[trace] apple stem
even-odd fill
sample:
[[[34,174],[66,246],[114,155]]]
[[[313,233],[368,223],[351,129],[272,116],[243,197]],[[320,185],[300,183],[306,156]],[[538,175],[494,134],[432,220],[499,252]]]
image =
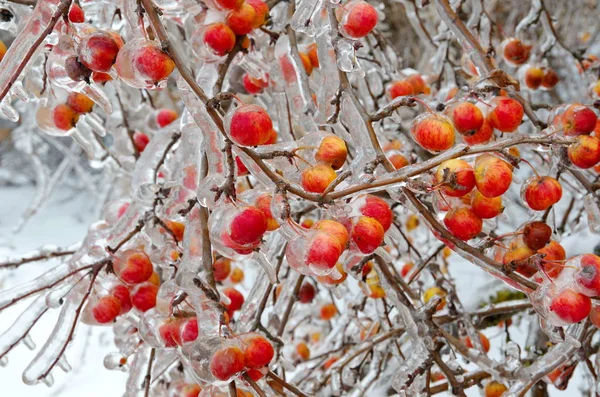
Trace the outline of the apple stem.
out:
[[[542,179],[536,170],[531,163],[527,160],[523,158],[520,159],[521,162],[525,162],[533,171],[537,178],[540,180]]]
[[[413,100],[419,103],[426,108],[427,111],[431,113],[435,113],[434,112],[424,101],[419,98],[415,96],[411,97]]]
[[[448,207],[450,211],[451,210],[453,209],[451,205],[441,193],[438,189],[437,191],[440,197],[445,203]]]

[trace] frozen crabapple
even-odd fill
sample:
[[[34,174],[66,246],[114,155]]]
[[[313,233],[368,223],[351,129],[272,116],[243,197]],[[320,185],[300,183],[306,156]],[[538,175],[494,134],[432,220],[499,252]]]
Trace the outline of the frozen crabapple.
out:
[[[231,260],[225,257],[221,257],[217,258],[213,263],[213,272],[215,281],[222,281],[226,280],[229,276],[231,272]]]
[[[244,273],[242,269],[238,267],[237,267],[232,270],[230,276],[229,274],[229,279],[232,283],[236,284],[242,282],[244,279]]]
[[[433,113],[425,113],[414,119],[411,126],[411,134],[413,138],[420,146],[429,151],[434,152],[438,152],[448,150],[454,145],[455,139],[455,130],[450,120],[446,117],[442,115]]]
[[[308,360],[310,356],[310,351],[306,343],[302,342],[300,342],[296,347],[296,352],[299,357],[303,360]]]
[[[145,312],[155,307],[156,305],[156,299],[158,291],[158,286],[149,282],[146,282],[135,287],[132,294],[131,299],[133,307],[142,312]]]
[[[509,389],[504,385],[494,380],[492,380],[485,385],[484,390],[484,396],[487,397],[500,397]]]
[[[108,72],[115,62],[120,49],[119,45],[113,36],[108,32],[98,30],[84,37],[81,41],[78,48],[78,59],[84,66],[93,71],[102,72]]]
[[[320,64],[319,63],[317,47],[316,43],[311,43],[308,47],[306,52],[310,60],[310,62],[313,68],[319,68]]]
[[[247,334],[242,337],[242,341],[244,349],[245,367],[252,369],[257,369],[268,365],[274,357],[274,350],[272,345],[266,338],[259,334],[255,333]]]
[[[52,116],[54,124],[57,128],[64,131],[68,131],[75,127],[79,117],[79,114],[72,108],[67,104],[58,104],[52,111]]]
[[[68,16],[69,21],[73,23],[81,23],[85,22],[85,17],[84,12],[78,3],[73,3],[69,11]]]
[[[309,266],[320,271],[334,268],[345,247],[335,236],[318,230],[310,239],[306,248],[305,262]]]
[[[272,197],[269,193],[264,193],[257,197],[255,201],[255,206],[263,212],[266,218],[267,222],[267,231],[272,231],[278,229],[280,226],[276,219],[274,217],[271,211],[271,207]]]
[[[393,222],[393,213],[389,205],[386,201],[379,197],[371,194],[368,194],[357,200],[358,209],[362,215],[373,218],[379,222],[386,232],[391,226]]]
[[[156,124],[161,128],[163,128],[175,121],[179,117],[177,112],[171,109],[164,108],[159,110],[156,115]]]
[[[572,261],[577,263],[578,270],[575,276],[575,279],[579,288],[580,292],[591,297],[600,296],[600,257],[593,254],[585,254],[569,260],[568,264]]]
[[[133,64],[135,69],[139,74],[141,79],[143,79],[147,84],[156,85],[163,81],[172,73],[175,68],[175,64],[168,54],[162,50],[157,42],[148,41],[138,48],[133,57]]]
[[[259,242],[267,230],[268,225],[265,213],[259,208],[252,206],[249,206],[238,209],[238,210],[233,217],[229,225],[229,230],[228,237],[236,244],[242,245],[255,244]]]
[[[242,105],[234,110],[229,120],[229,134],[232,140],[236,143],[243,146],[255,146],[263,144],[270,139],[273,128],[272,120],[269,115],[264,109],[257,105]]]
[[[443,221],[449,232],[460,240],[466,241],[471,239],[478,235],[482,230],[483,223],[482,219],[475,214],[469,207],[461,207],[454,209],[452,209],[446,213]]]
[[[83,94],[75,92],[73,92],[68,95],[66,103],[78,114],[83,114],[91,112],[95,103],[91,99]]]
[[[346,246],[349,240],[349,235],[348,231],[344,225],[337,221],[324,219],[325,220],[320,220],[313,225],[312,226],[313,229],[320,231],[332,236],[339,242],[342,247]]]
[[[536,89],[540,87],[542,83],[544,76],[544,71],[542,68],[534,66],[530,66],[525,69],[523,74],[524,81],[526,86],[531,89]]]
[[[392,165],[393,165],[396,170],[400,169],[410,164],[406,157],[401,154],[397,153],[388,156],[388,159]]]
[[[514,265],[516,272],[526,277],[532,277],[538,270],[528,262],[526,260],[536,253],[536,251],[530,248],[524,243],[522,238],[515,238],[510,244],[507,251],[504,254],[502,258],[502,263],[505,265]]]
[[[561,117],[561,124],[565,135],[569,136],[573,136],[585,134],[589,134],[595,129],[598,118],[595,112],[588,107],[580,104],[572,104],[567,107]]]
[[[249,172],[247,168],[242,161],[239,156],[236,156],[235,160],[236,164],[237,176],[243,176],[248,175]]]
[[[452,114],[452,119],[455,127],[458,132],[464,135],[471,135],[481,128],[484,122],[484,117],[482,111],[474,104],[466,101],[460,103],[453,107]]]
[[[249,33],[253,30],[254,22],[255,24],[256,13],[255,8],[251,5],[245,2],[243,2],[240,6],[232,10],[228,13],[226,17],[225,22],[231,29],[236,35],[244,35]]]
[[[475,183],[478,191],[484,196],[490,198],[501,196],[508,190],[512,182],[512,167],[505,161],[491,154],[484,154],[477,157],[475,161],[474,167]]]
[[[441,298],[441,299],[437,306],[436,305],[436,310],[441,310],[445,307],[446,303],[446,299],[447,293],[446,291],[439,287],[432,287],[425,290],[425,291],[423,295],[423,300],[426,304],[427,303],[435,296],[437,296]]]
[[[425,80],[422,75],[418,74],[419,73],[415,73],[410,75],[406,78],[406,80],[413,88],[413,93],[416,94],[421,94],[428,93],[429,89]]]
[[[243,85],[247,92],[252,95],[261,93],[266,85],[266,84],[263,80],[253,77],[249,73],[245,73],[242,80]]]
[[[254,8],[255,14],[254,22],[251,28],[256,29],[260,27],[266,23],[269,16],[269,6],[262,0],[246,0],[245,2]]]
[[[546,89],[552,89],[559,82],[559,78],[555,71],[551,69],[545,69],[543,78],[542,83],[542,87]]]
[[[119,299],[111,295],[107,295],[100,298],[97,303],[93,306],[92,311],[92,316],[98,323],[102,324],[106,324],[114,321],[121,311],[121,305]]]
[[[301,175],[301,185],[307,192],[316,193],[323,193],[332,182],[336,179],[337,175],[334,169],[330,165],[324,164],[319,164],[303,171]]]
[[[546,223],[539,221],[534,221],[526,224],[522,231],[523,235],[523,241],[530,249],[534,250],[538,250],[544,247],[550,241],[552,234],[552,229]]]
[[[110,294],[118,299],[120,303],[120,315],[124,314],[130,311],[132,307],[132,305],[129,288],[124,285],[116,285],[110,292]]]
[[[224,23],[214,23],[204,27],[201,34],[202,44],[213,54],[217,56],[224,56],[233,50],[236,40],[235,34],[229,26]]]
[[[588,316],[592,308],[591,299],[587,296],[572,289],[566,288],[556,295],[551,301],[548,310],[553,313],[563,322],[569,324],[580,322]]]
[[[237,289],[230,287],[223,289],[222,293],[230,300],[230,303],[225,306],[230,317],[232,317],[235,311],[240,310],[244,302],[244,297]]]
[[[216,351],[211,358],[210,363],[210,373],[217,379],[223,381],[228,380],[244,369],[244,365],[245,359],[243,351],[238,346],[232,345],[225,345]]]
[[[549,176],[540,177],[534,176],[527,180],[523,185],[521,190],[521,194],[527,204],[532,210],[543,211],[560,201],[562,197],[562,188],[560,183],[555,179]]]
[[[524,63],[528,60],[529,56],[532,46],[524,44],[521,40],[514,38],[507,38],[502,44],[502,54],[505,60],[509,63],[513,65],[520,65]]]
[[[483,219],[490,219],[494,218],[499,215],[504,211],[504,208],[501,197],[497,197],[489,198],[482,195],[479,191],[475,191],[472,195],[470,204],[472,210],[474,214]]]
[[[133,250],[128,250],[119,255],[113,262],[113,267],[116,275],[124,282],[128,284],[138,284],[148,280],[153,275],[153,265],[148,256],[143,250],[137,249]]]
[[[241,6],[244,2],[244,0],[206,0],[205,3],[209,8],[220,10],[232,10],[237,8]]]
[[[490,342],[489,340],[483,333],[479,332],[478,335],[480,339],[483,348],[485,353],[489,352],[490,348]],[[474,348],[474,346],[470,336],[466,336],[465,341],[465,346],[469,348]]]
[[[358,250],[364,254],[369,254],[373,252],[383,243],[385,231],[380,222],[375,219],[368,216],[361,216],[357,218],[352,226],[350,237],[353,242],[356,246]]]
[[[341,31],[347,36],[354,39],[358,39],[364,37],[370,33],[376,25],[378,21],[378,16],[375,8],[364,0],[353,0],[339,8],[338,19],[340,22]]]
[[[316,290],[314,286],[310,283],[305,281],[301,286],[298,292],[298,300],[302,303],[311,303],[313,300],[316,294]]]
[[[321,306],[320,311],[320,318],[327,321],[330,320],[337,315],[338,311],[336,305],[332,303],[328,303]]]
[[[572,163],[577,167],[585,169],[593,167],[600,162],[600,139],[595,136],[584,135],[576,136],[576,142],[570,145],[567,150],[568,156]]]
[[[342,139],[336,136],[330,135],[323,138],[314,156],[316,161],[330,165],[335,170],[340,169],[345,163],[348,152],[346,142]]]
[[[133,135],[133,143],[138,152],[143,152],[148,144],[150,140],[150,139],[147,134],[144,133],[139,131],[135,131]]]
[[[486,118],[482,126],[471,134],[462,135],[464,142],[471,146],[486,143],[490,141],[494,134],[494,128],[489,120]]]
[[[436,183],[441,185],[441,191],[445,194],[452,197],[462,197],[469,193],[475,186],[475,175],[472,166],[464,160],[458,159],[450,159],[452,160],[447,160],[440,164],[435,175]]]
[[[392,100],[398,97],[413,95],[414,94],[413,87],[408,81],[404,80],[400,80],[398,81],[392,82],[388,88],[388,94]]]
[[[506,97],[496,97],[490,102],[493,107],[488,116],[489,120],[493,127],[503,132],[514,132],[520,125],[523,118],[524,112],[523,106],[517,100]]]

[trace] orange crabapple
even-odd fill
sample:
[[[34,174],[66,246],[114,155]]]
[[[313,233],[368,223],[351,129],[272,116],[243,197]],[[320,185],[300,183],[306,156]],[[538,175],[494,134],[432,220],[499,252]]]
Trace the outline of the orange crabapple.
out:
[[[274,350],[272,345],[266,338],[259,334],[255,333],[245,335],[241,337],[244,348],[245,367],[252,369],[260,368],[268,365],[274,357]]]
[[[175,111],[171,109],[164,108],[159,110],[156,115],[156,124],[161,128],[163,128],[175,121],[179,117],[176,111]]]
[[[338,312],[337,308],[334,303],[329,303],[321,306],[320,311],[320,318],[327,321],[332,319]]]
[[[484,196],[490,198],[501,196],[508,190],[512,182],[512,167],[505,161],[491,154],[484,154],[477,157],[475,161],[474,167],[475,183],[478,191]]]
[[[452,160],[447,160],[440,164],[435,175],[436,183],[441,185],[442,192],[447,195],[453,197],[462,197],[469,193],[475,186],[475,175],[472,166],[464,160],[458,159],[450,159]]]
[[[98,30],[83,38],[80,43],[78,49],[78,59],[84,66],[93,71],[102,72],[108,72],[112,67],[116,60],[120,47],[114,36],[105,31]]]
[[[506,61],[514,65],[520,65],[524,63],[528,60],[529,56],[532,46],[524,44],[521,40],[514,38],[506,39],[503,45],[502,55]]]
[[[555,179],[549,176],[540,177],[534,176],[526,181],[523,185],[521,190],[523,198],[527,204],[532,210],[543,211],[560,201],[562,197],[562,188],[560,183]]]
[[[369,254],[375,251],[383,243],[385,231],[383,227],[379,221],[368,216],[359,216],[353,224],[350,237],[360,252],[364,254]]]
[[[551,240],[544,248],[538,250],[537,252],[545,255],[544,259],[547,261],[563,261],[566,257],[566,252],[563,246],[555,240]]]
[[[339,17],[342,31],[350,38],[358,39],[364,37],[370,33],[376,25],[378,21],[378,17],[377,12],[374,7],[363,0],[353,0],[340,8],[340,15]]]
[[[81,23],[85,22],[85,17],[84,12],[81,7],[77,3],[73,3],[69,11],[68,16],[69,21],[73,23]]]
[[[332,367],[335,362],[339,360],[339,357],[335,356],[328,358],[323,364],[323,368],[326,370]]]
[[[387,91],[391,99],[394,99],[398,97],[413,95],[414,91],[413,87],[411,83],[405,80],[400,80],[394,82],[390,84]]]
[[[413,262],[407,262],[409,263],[405,263],[402,267],[400,273],[402,277],[406,278],[406,277],[411,271],[414,267],[415,266]]]
[[[202,391],[201,387],[197,384],[182,384],[178,389],[179,394],[173,397],[198,397],[201,391]]]
[[[224,381],[228,380],[235,375],[243,370],[245,359],[243,351],[239,347],[230,345],[231,346],[226,345],[215,351],[211,358],[209,366],[211,374],[217,379]]]
[[[526,277],[531,277],[536,273],[538,269],[526,262],[527,259],[536,253],[536,251],[530,248],[524,243],[522,238],[515,238],[510,244],[507,251],[504,254],[502,258],[502,263],[505,265],[516,264],[515,271],[520,274]]]
[[[183,223],[169,220],[165,220],[164,222],[167,227],[174,237],[177,242],[182,242],[183,240],[185,230],[185,226]]]
[[[223,23],[214,23],[205,27],[203,33],[203,41],[207,48],[214,54],[218,56],[223,56],[232,51],[235,46],[236,38],[235,34],[230,27]]]
[[[482,126],[478,130],[471,134],[462,135],[464,142],[471,146],[486,143],[490,141],[494,134],[494,129],[490,121],[486,118]]]
[[[230,300],[230,303],[225,306],[230,317],[232,317],[235,311],[240,310],[244,302],[244,297],[237,289],[230,287],[223,289],[222,293]]]
[[[263,210],[253,206],[246,206],[238,209],[229,225],[229,232],[228,236],[233,243],[241,245],[255,244],[259,242],[267,230],[267,219]]]
[[[310,283],[308,282],[304,282],[301,286],[298,292],[298,300],[302,303],[311,303],[313,300],[316,294],[316,290],[314,286]]]
[[[320,283],[328,285],[337,285],[342,283],[346,280],[348,275],[344,269],[342,263],[338,262],[335,267],[340,276],[339,278],[335,278],[330,274],[322,276],[316,276],[316,280]]]
[[[600,328],[600,306],[594,306],[591,311],[589,315],[590,320],[593,325],[597,328]]]
[[[499,215],[504,211],[504,208],[501,197],[488,198],[484,196],[477,190],[472,193],[471,199],[471,203],[470,201],[471,209],[474,214],[483,219],[490,219],[494,218]]]
[[[453,125],[449,119],[442,115],[434,113],[425,113],[415,119],[411,126],[411,134],[413,138],[420,146],[429,151],[438,152],[449,149],[454,145],[455,139],[455,131]]]
[[[332,182],[336,179],[337,175],[334,169],[330,165],[324,164],[321,164],[308,168],[301,173],[301,185],[307,192],[316,193],[323,193]]]
[[[148,256],[142,249],[133,249],[132,250],[128,250],[119,255],[113,262],[113,269],[118,278],[127,284],[138,284],[148,280],[152,275],[154,270],[153,265]]]
[[[395,153],[388,156],[388,159],[392,165],[393,165],[396,170],[400,169],[410,164],[406,157],[398,153]]]
[[[68,131],[75,127],[79,117],[79,114],[72,108],[67,104],[58,104],[52,111],[52,116],[54,124],[57,128],[64,131]]]
[[[251,5],[245,2],[243,2],[240,6],[232,10],[228,13],[226,17],[225,22],[236,35],[244,35],[250,33],[253,29],[256,17],[256,13],[255,8]]]
[[[95,321],[101,324],[106,324],[114,321],[121,311],[121,307],[120,300],[116,297],[111,295],[107,295],[100,298],[92,308],[92,315]]]
[[[134,291],[131,297],[132,305],[137,309],[142,312],[144,312],[153,308],[156,306],[156,299],[158,291],[158,286],[149,282],[147,282],[137,286]]]
[[[493,107],[488,116],[488,117],[493,127],[503,132],[514,132],[520,125],[523,118],[524,112],[523,106],[517,100],[506,97],[496,97],[490,102]]]
[[[302,342],[300,342],[296,347],[296,352],[299,357],[303,360],[308,360],[310,357],[310,351],[306,343]]]
[[[483,348],[485,353],[489,352],[490,348],[490,342],[489,340],[483,333],[479,332],[478,334]],[[471,336],[466,336],[465,341],[465,346],[469,348],[474,348],[474,346],[470,337]]]
[[[598,119],[596,113],[588,107],[580,104],[572,104],[567,107],[561,117],[563,131],[566,136],[573,136],[585,134],[586,135],[591,133],[595,129]]]
[[[482,231],[483,223],[482,219],[475,214],[469,207],[458,207],[460,208],[452,209],[446,213],[443,222],[446,227],[451,234],[461,240],[466,241],[475,237]]]
[[[94,105],[94,103],[90,98],[83,94],[75,92],[69,94],[66,102],[68,106],[70,106],[76,113],[81,114],[87,113],[91,112]]]
[[[264,109],[257,105],[243,105],[234,110],[229,121],[229,134],[232,140],[236,143],[243,146],[257,146],[265,143],[271,136],[273,128],[272,120],[269,115]]]
[[[485,385],[484,390],[484,396],[487,397],[501,397],[508,389],[506,386],[496,381],[490,381]]]
[[[272,197],[269,193],[264,193],[257,197],[255,201],[255,206],[263,212],[266,218],[267,222],[267,231],[272,231],[278,229],[280,226],[278,222],[275,219],[271,211],[271,205]]]
[[[213,263],[213,272],[215,281],[222,281],[226,280],[229,276],[231,272],[231,260],[225,257],[221,257],[217,258]]]
[[[441,299],[436,308],[437,311],[441,310],[445,307],[446,303],[446,299],[447,293],[446,291],[439,287],[431,287],[424,291],[423,298],[424,303],[428,303],[434,296],[439,296]]]
[[[572,163],[577,167],[585,169],[593,167],[600,162],[600,139],[595,136],[584,135],[576,136],[576,142],[570,145],[567,150],[568,156]]]
[[[135,131],[133,135],[133,143],[138,151],[140,153],[144,151],[150,140],[150,139],[147,134],[144,133],[139,131]]]
[[[252,27],[256,29],[260,27],[266,23],[269,16],[269,6],[262,0],[246,0],[245,3],[253,7],[255,12],[255,16]]]
[[[348,152],[346,142],[342,139],[336,136],[330,135],[332,136],[326,136],[321,142],[314,156],[315,160],[318,162],[329,165],[336,171],[344,165]]]
[[[591,310],[592,306],[590,297],[569,288],[566,288],[553,298],[548,308],[550,312],[554,313],[561,321],[570,324],[580,322],[588,316]]]
[[[585,254],[574,258],[579,261],[578,267],[579,268],[575,276],[575,280],[582,293],[591,297],[600,296],[600,257],[593,254]]]
[[[103,85],[104,84],[109,81],[113,80],[110,74],[105,73],[101,72],[92,72],[91,75],[92,79],[95,83]]]
[[[242,282],[244,279],[244,273],[242,269],[238,267],[235,267],[231,272],[229,279],[232,283],[236,284]]]
[[[317,47],[316,43],[311,43],[308,47],[306,52],[310,60],[310,62],[313,68],[319,68],[319,61],[318,56]]]
[[[120,303],[120,314],[124,314],[130,311],[132,307],[132,304],[129,289],[124,285],[116,285],[110,292],[110,294],[118,299]]]
[[[406,79],[406,80],[413,88],[413,94],[423,94],[423,93],[427,94],[429,90],[429,88],[424,78],[419,74],[410,74]]]
[[[407,218],[405,225],[406,229],[410,232],[414,230],[418,227],[420,223],[419,218],[418,216],[414,214],[410,214]]]
[[[465,101],[454,106],[452,110],[452,119],[456,130],[463,135],[470,135],[474,133],[482,127],[484,122],[484,116],[480,109],[475,104]]]
[[[552,229],[546,223],[539,221],[534,221],[526,224],[522,231],[523,235],[523,241],[530,249],[534,250],[538,250],[544,247],[550,241],[552,234]]]

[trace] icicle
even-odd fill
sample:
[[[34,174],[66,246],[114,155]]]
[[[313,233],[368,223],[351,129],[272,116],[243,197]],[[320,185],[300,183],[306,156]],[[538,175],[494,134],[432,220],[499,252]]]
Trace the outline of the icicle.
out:
[[[6,357],[6,353],[21,340],[22,336],[27,336],[31,328],[48,309],[45,304],[44,297],[40,296],[34,300],[8,329],[0,336],[0,358]]]
[[[291,27],[297,32],[305,34],[311,37],[314,36],[316,31],[315,24],[311,21],[314,15],[321,11],[323,0],[303,0],[297,3],[295,12],[290,21]]]
[[[126,397],[134,397],[143,396],[145,378],[151,355],[152,348],[146,344],[142,344],[137,350],[134,356],[126,385]]]

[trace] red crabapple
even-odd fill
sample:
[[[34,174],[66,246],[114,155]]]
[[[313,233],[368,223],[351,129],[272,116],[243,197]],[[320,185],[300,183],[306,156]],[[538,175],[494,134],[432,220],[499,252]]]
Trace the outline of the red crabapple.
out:
[[[100,298],[97,303],[93,306],[92,311],[92,316],[98,323],[103,324],[109,323],[113,321],[120,313],[121,309],[121,305],[119,299],[111,295],[107,295]]]
[[[485,353],[489,352],[490,348],[490,342],[489,340],[483,333],[479,332],[478,334],[483,348]],[[470,337],[468,335],[465,339],[465,346],[469,348],[474,348],[474,346]]]
[[[422,147],[427,150],[434,152],[444,151],[452,147],[455,141],[455,130],[450,120],[445,116],[433,113],[425,113],[414,120],[411,126],[411,133],[414,140]]]
[[[462,136],[464,141],[469,145],[473,145],[482,144],[489,142],[493,135],[494,129],[490,121],[486,118],[481,128],[471,134],[467,134]]]
[[[256,207],[248,206],[239,209],[229,225],[229,238],[236,244],[242,245],[255,244],[259,242],[267,229],[267,220],[263,211]]]
[[[264,145],[271,145],[277,143],[278,135],[274,128],[272,129],[269,134],[269,138],[264,142]]]
[[[266,218],[267,222],[267,231],[272,231],[278,229],[280,226],[278,222],[275,219],[271,211],[271,205],[272,197],[269,193],[265,193],[256,198],[255,206],[263,212]]]
[[[346,142],[341,138],[331,135],[333,136],[326,136],[321,142],[315,154],[315,160],[322,163],[330,165],[335,170],[341,168],[345,163],[348,152]]]
[[[255,8],[251,5],[245,2],[237,8],[230,11],[225,20],[226,23],[236,35],[244,35],[249,33],[253,30],[253,26],[255,22],[256,14]]]
[[[321,306],[320,311],[320,318],[327,321],[327,320],[331,320],[338,312],[337,308],[334,303],[331,303]]]
[[[503,132],[513,132],[520,126],[524,113],[523,107],[519,102],[514,99],[506,97],[496,97],[491,102],[493,108],[489,114],[488,117],[493,127]]]
[[[310,60],[310,62],[313,68],[319,68],[320,64],[319,63],[317,47],[316,43],[313,43],[308,46],[307,50],[307,54]]]
[[[340,223],[336,221],[330,220],[320,220],[311,227],[314,229],[325,233],[332,236],[339,242],[342,247],[346,247],[349,239],[349,234],[347,229]]]
[[[373,218],[366,216],[360,216],[353,224],[351,234],[351,238],[358,250],[364,254],[369,254],[375,251],[383,242],[385,231],[380,222]]]
[[[414,95],[413,87],[408,81],[404,80],[400,80],[392,83],[388,88],[388,93],[391,99],[394,99],[398,97],[405,96]]]
[[[236,143],[243,146],[255,146],[263,144],[271,137],[273,126],[272,121],[269,115],[264,109],[257,105],[243,105],[234,110],[229,122],[229,134],[232,140]]]
[[[531,89],[536,89],[540,87],[542,83],[544,76],[544,70],[539,67],[528,67],[524,73],[524,80],[527,87]]]
[[[493,155],[488,154],[484,154],[477,157],[475,161],[474,168],[475,181],[478,191],[484,196],[490,198],[501,196],[508,190],[512,182],[512,167],[505,161]]]
[[[213,23],[213,24],[206,26],[203,33],[203,41],[210,51],[218,56],[223,56],[232,51],[235,45],[236,39],[235,33],[233,32],[231,28],[224,23]]]
[[[557,241],[551,240],[545,247],[537,251],[540,254],[544,254],[544,259],[543,266],[545,271],[548,276],[552,278],[556,278],[561,272],[563,268],[562,263],[558,263],[555,261],[563,261],[566,257],[566,253],[563,247]]]
[[[262,80],[252,77],[249,73],[245,73],[242,80],[243,85],[245,89],[248,93],[253,95],[261,93],[264,87],[264,83]]]
[[[153,308],[156,306],[156,298],[158,291],[158,286],[149,282],[147,282],[136,287],[131,298],[132,303],[133,307],[143,312],[144,312]]]
[[[509,248],[503,255],[502,262],[505,266],[513,263],[516,264],[515,271],[520,274],[526,277],[531,277],[539,270],[527,262],[525,261],[537,252],[528,247],[521,238],[517,238],[510,243]]]
[[[307,192],[318,193],[323,193],[330,184],[336,179],[337,175],[335,171],[331,166],[324,164],[320,164],[303,171],[301,175],[301,185]]]
[[[483,219],[490,219],[494,218],[503,212],[504,208],[501,197],[488,198],[482,195],[479,191],[475,191],[472,196],[471,201],[471,209],[475,215]]]
[[[344,33],[351,38],[358,39],[364,37],[371,32],[376,25],[378,20],[377,12],[374,7],[363,0],[352,0],[341,8],[341,28]]]
[[[108,72],[116,61],[116,58],[120,48],[114,37],[108,32],[98,30],[83,38],[79,45],[78,50],[79,61],[85,66],[93,71],[102,72]]]
[[[167,78],[172,73],[175,68],[174,62],[166,52],[162,51],[160,47],[157,43],[152,42],[137,49],[133,58],[135,68],[140,74],[141,78],[148,83],[156,85]]]
[[[579,104],[573,104],[568,107],[562,115],[562,126],[565,135],[572,136],[591,133],[595,129],[598,118],[595,112],[586,106]]]
[[[243,351],[237,346],[225,346],[216,351],[213,355],[210,362],[210,373],[216,378],[223,381],[229,380],[233,376],[244,369],[244,361],[245,359]]]
[[[575,291],[572,289],[565,289],[556,296],[550,303],[549,310],[555,314],[559,319],[567,323],[576,323],[581,321],[588,316],[592,308],[591,299],[587,296]]]
[[[214,277],[216,281],[223,281],[227,279],[231,272],[231,260],[225,257],[218,257],[213,263],[213,269]]]
[[[223,10],[232,10],[237,8],[241,6],[244,2],[244,0],[213,0],[213,1],[218,8],[218,9]]]
[[[540,177],[534,176],[524,183],[521,191],[523,197],[530,208],[539,211],[543,211],[560,201],[562,194],[562,188],[559,182],[555,179],[548,176]]]
[[[447,160],[440,164],[435,175],[436,183],[442,184],[441,189],[446,195],[453,197],[461,197],[469,193],[475,186],[475,175],[472,166],[464,160],[458,159],[450,159],[452,160]]]
[[[552,235],[552,230],[546,223],[539,221],[535,221],[527,223],[523,229],[523,241],[530,249],[534,250],[538,250],[544,247],[549,242]]]
[[[596,328],[600,328],[600,306],[594,306],[591,311],[589,317],[591,322]]]
[[[268,18],[269,14],[269,8],[267,4],[262,0],[246,0],[246,3],[253,7],[255,12],[255,16],[252,27],[254,29],[258,28],[265,24]]]
[[[133,142],[136,148],[140,153],[144,151],[150,140],[150,138],[144,133],[139,131],[135,131],[133,137]]]
[[[232,317],[235,311],[240,310],[244,302],[244,297],[236,288],[228,287],[230,288],[225,288],[222,292],[224,296],[229,297],[230,303],[225,306],[230,317]]]
[[[530,52],[532,47],[529,45],[527,45],[515,38],[508,38],[503,44],[503,51],[502,51],[504,59],[508,62],[515,65],[520,65],[526,62],[529,57]]]
[[[177,390],[179,394],[175,394],[173,397],[198,397],[201,391],[202,391],[201,387],[197,384],[181,384],[176,387],[176,391]]]
[[[93,81],[98,84],[104,84],[109,81],[113,80],[111,76],[109,74],[101,72],[92,72],[91,76]]]
[[[52,114],[53,121],[56,127],[57,128],[64,131],[68,131],[75,127],[79,117],[78,113],[67,104],[59,104],[53,109]]]
[[[393,220],[393,213],[389,205],[386,201],[379,197],[374,195],[369,194],[364,196],[364,203],[360,201],[362,205],[360,206],[359,210],[362,215],[373,218],[379,222],[382,226],[385,232],[391,227]]]
[[[600,296],[600,257],[593,254],[585,254],[575,258],[579,261],[579,269],[575,275],[575,279],[579,286],[583,287],[581,292],[591,297]]]
[[[304,282],[301,286],[298,292],[298,300],[302,303],[311,303],[313,300],[316,294],[316,290],[314,286],[310,283],[308,282]]]
[[[88,113],[92,111],[94,103],[90,98],[83,94],[75,92],[71,92],[67,98],[67,105],[71,107],[74,111],[80,114]]]
[[[474,133],[482,127],[484,122],[484,118],[480,109],[472,103],[464,101],[458,104],[453,108],[452,115],[452,119],[455,127],[458,132],[465,135],[470,135]]]
[[[198,320],[196,316],[189,318],[182,321],[179,330],[179,338],[175,341],[180,345],[190,342],[195,341],[198,337],[199,328],[198,327]]]
[[[244,176],[248,174],[248,170],[247,168],[242,161],[239,156],[236,156],[235,160],[236,162],[237,176]]]
[[[408,262],[402,266],[400,273],[403,278],[407,278],[406,277],[411,271],[414,267],[414,263],[412,262]]]
[[[130,292],[128,288],[124,285],[117,285],[111,290],[110,294],[118,299],[120,303],[120,314],[124,314],[130,311],[132,307]]]
[[[152,276],[153,270],[153,266],[148,255],[143,251],[138,249],[136,250],[129,250],[124,252],[113,261],[113,268],[117,276],[124,282],[128,284],[138,284],[148,280]]]
[[[406,81],[410,83],[413,88],[413,93],[416,94],[428,93],[429,91],[429,87],[428,87],[426,82],[423,77],[419,74],[411,74],[406,79]]]
[[[335,266],[345,247],[341,245],[340,241],[335,236],[319,231],[311,238],[306,249],[305,261],[307,265],[320,270],[324,270],[331,269]]]
[[[555,71],[551,69],[545,69],[543,78],[542,82],[542,86],[546,89],[550,89],[554,87],[558,82],[559,78]]]
[[[570,145],[567,150],[569,158],[574,165],[580,168],[586,169],[594,166],[600,162],[600,139],[594,136],[584,135],[576,136],[576,142]]]
[[[478,235],[482,231],[483,222],[469,207],[461,207],[456,209],[452,209],[445,214],[444,223],[450,233],[459,239],[466,241],[471,239]]]
[[[164,108],[165,109],[160,109],[156,115],[156,124],[161,128],[163,128],[170,124],[174,121],[179,117],[177,113],[173,110]]]
[[[69,21],[73,23],[81,23],[85,22],[85,17],[84,12],[81,7],[77,3],[73,3],[69,11],[68,16]]]
[[[268,365],[274,357],[274,351],[273,347],[269,341],[261,335],[253,333],[242,337],[244,348],[245,367],[252,369],[260,368]]]
[[[181,319],[170,319],[165,322],[159,326],[158,331],[160,338],[164,344],[164,346],[168,348],[173,347],[180,345],[175,341],[180,339],[180,332],[179,328],[181,324]]]

